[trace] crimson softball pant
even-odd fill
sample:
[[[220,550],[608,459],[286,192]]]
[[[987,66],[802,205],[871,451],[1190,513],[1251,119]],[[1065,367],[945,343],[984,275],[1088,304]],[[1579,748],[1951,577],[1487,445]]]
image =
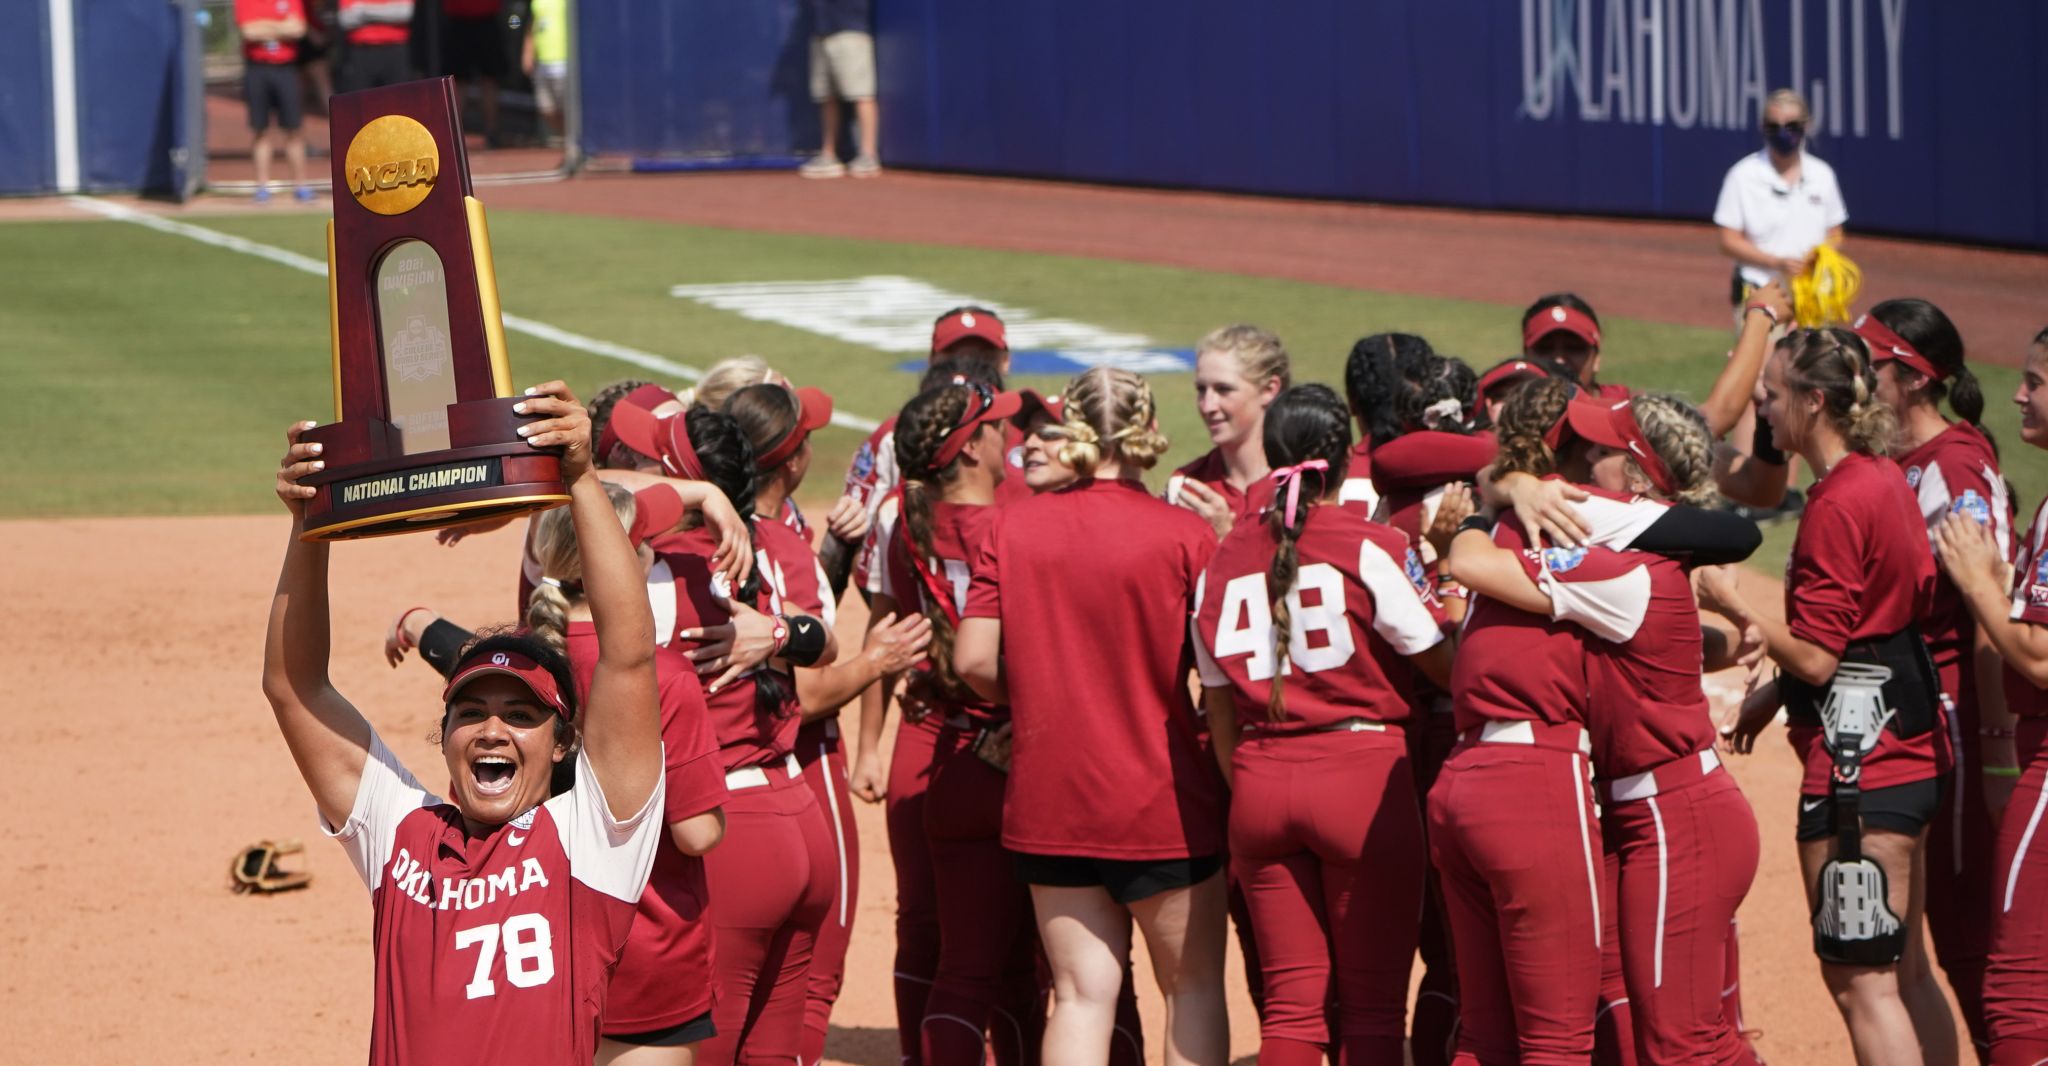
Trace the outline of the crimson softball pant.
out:
[[[713,929],[718,993],[713,1012],[717,1034],[698,1049],[699,1066],[723,1066],[734,1063],[787,1066],[798,1061],[803,1039],[808,977],[819,933],[831,909],[836,861],[829,821],[798,773],[792,776],[779,763],[765,770],[770,783],[746,788],[728,781],[727,830],[722,843],[704,856],[711,903],[706,911]]]
[[[2025,750],[2028,731],[2037,723],[2021,720],[2024,772],[2005,810],[1999,828],[1992,886],[1997,910],[1984,987],[1984,1009],[1991,1042],[1991,1066],[2033,1066],[2048,1058],[2048,824],[2048,758],[2029,757]]]
[[[922,1022],[922,1062],[927,1066],[982,1066],[985,1053],[1002,1066],[1036,1066],[1046,1017],[1045,988],[1039,977],[1037,933],[1029,888],[1016,878],[1010,857],[1000,844],[1005,776],[973,753],[974,731],[949,728],[939,734],[925,805],[926,828],[935,879],[940,940],[938,965]]]
[[[1231,860],[1251,911],[1266,991],[1259,1059],[1266,1066],[1320,1066],[1326,1052],[1341,1066],[1400,1066],[1404,1062],[1405,1006],[1425,888],[1426,848],[1406,743],[1398,730],[1273,736],[1250,733],[1236,748],[1229,832]]]
[[[1410,1024],[1410,1052],[1414,1066],[1446,1066],[1452,1059],[1458,1019],[1458,990],[1439,878],[1433,866],[1429,867],[1417,950],[1424,967]],[[1418,797],[1427,795],[1457,740],[1449,695],[1432,689],[1419,700],[1408,730],[1408,744]]]
[[[858,905],[860,847],[849,788],[849,775],[836,719],[827,719],[807,724],[799,733],[796,750],[806,783],[830,824],[836,864],[825,872],[835,889],[826,920],[820,931],[808,980],[801,1064],[811,1066],[822,1062],[831,1013],[842,986],[852,924]]]
[[[893,742],[886,797],[886,828],[897,885],[896,942],[893,976],[902,1066],[921,1066],[921,1025],[938,965],[940,943],[935,878],[924,818],[926,799],[941,724],[937,715],[914,722],[901,719]]]
[[[1759,858],[1759,835],[1753,811],[1731,774],[1718,768],[1689,784],[1645,799],[1610,804],[1604,815],[1607,849],[1618,861],[1617,892],[1622,959],[1637,1057],[1646,1066],[1674,1063],[1750,1064],[1756,1060],[1722,1006],[1727,940],[1733,930],[1732,919],[1754,880]]]
[[[1513,743],[1466,743],[1452,753],[1429,796],[1429,847],[1443,884],[1459,980],[1461,1023],[1456,1064],[1579,1064],[1591,1061],[1601,973],[1601,863],[1587,757],[1575,751]]]
[[[1935,957],[1955,994],[1971,1039],[1981,1053],[1988,1045],[1983,1006],[1983,985],[1995,914],[1993,878],[1998,829],[1984,794],[1981,752],[1978,744],[1980,716],[1972,686],[1965,686],[1961,702],[1950,702],[1945,717],[1956,761],[1955,786],[1945,789],[1934,820],[1930,823],[1926,852],[1926,917]],[[1944,692],[1956,692],[1961,672],[1953,667],[1941,671]]]

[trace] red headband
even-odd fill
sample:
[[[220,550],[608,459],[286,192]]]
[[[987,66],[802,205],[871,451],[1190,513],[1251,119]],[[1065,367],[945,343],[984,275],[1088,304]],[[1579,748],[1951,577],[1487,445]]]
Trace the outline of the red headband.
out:
[[[756,458],[756,467],[761,470],[771,470],[785,462],[794,455],[813,431],[829,423],[833,408],[831,396],[816,388],[806,387],[791,390],[798,407],[798,416],[795,424],[783,438]]]
[[[1629,453],[1656,488],[1668,496],[1676,496],[1678,489],[1675,476],[1650,444],[1633,412],[1631,401],[1623,400],[1611,404],[1592,400],[1578,400],[1568,405],[1566,421],[1578,435],[1596,444]]]
[[[931,473],[939,471],[955,460],[982,425],[1007,421],[1019,414],[1023,407],[1023,397],[1016,393],[996,394],[985,385],[974,384],[969,386],[970,400],[959,421],[941,442],[932,459]]]
[[[621,443],[615,424],[616,412],[622,407],[630,407],[649,412],[667,402],[678,399],[673,392],[657,384],[650,383],[638,387],[619,400],[613,409],[613,417],[607,419],[606,425],[597,442],[594,454],[600,462],[609,455],[613,447]],[[650,458],[656,457],[649,453]]]
[[[1873,363],[1895,360],[1903,363],[1932,381],[1940,381],[1948,376],[1909,343],[1872,315],[1866,313],[1858,318],[1851,329],[1865,340],[1870,349]]]
[[[444,705],[453,703],[464,687],[477,678],[491,674],[510,676],[524,683],[541,704],[569,718],[570,711],[552,673],[524,654],[508,649],[500,649],[462,661],[446,683],[443,694]]]

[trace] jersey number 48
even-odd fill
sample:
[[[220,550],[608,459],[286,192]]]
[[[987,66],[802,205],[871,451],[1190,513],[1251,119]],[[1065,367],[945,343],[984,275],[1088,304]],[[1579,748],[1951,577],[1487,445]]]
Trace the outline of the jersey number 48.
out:
[[[1290,616],[1289,667],[1314,672],[1337,668],[1349,661],[1355,652],[1354,637],[1346,616],[1344,577],[1337,568],[1324,562],[1302,567],[1286,600]],[[1218,660],[1249,653],[1245,666],[1249,681],[1268,681],[1275,675],[1275,638],[1266,575],[1257,573],[1235,577],[1225,586],[1213,655]],[[1311,634],[1322,634],[1320,642],[1311,643]],[[1305,594],[1315,602],[1304,603]]]

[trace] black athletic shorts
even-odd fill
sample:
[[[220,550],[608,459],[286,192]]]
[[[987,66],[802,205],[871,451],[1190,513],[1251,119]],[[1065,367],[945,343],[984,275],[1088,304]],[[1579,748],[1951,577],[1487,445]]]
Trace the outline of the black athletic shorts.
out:
[[[338,91],[349,92],[401,83],[414,79],[409,44],[402,43],[367,45],[349,44],[342,54],[341,68],[337,71]]]
[[[277,64],[246,62],[245,93],[250,129],[260,132],[269,128],[273,111],[278,127],[288,131],[298,130],[302,118],[300,76],[297,66],[289,63]]]
[[[1863,827],[1917,836],[1934,818],[1948,780],[1947,776],[1862,792],[1858,801]],[[1822,839],[1833,835],[1832,818],[1834,804],[1831,797],[1801,795],[1798,799],[1797,840],[1804,842]]]
[[[443,47],[447,72],[460,79],[476,77],[503,78],[508,67],[506,36],[499,18],[470,19],[449,18],[444,26]]]
[[[622,1043],[641,1046],[677,1047],[700,1042],[716,1035],[711,1011],[706,1012],[673,1026],[641,1033],[625,1034],[605,1033],[604,1038]]]
[[[1189,858],[1141,861],[1046,855],[1011,852],[1013,867],[1019,879],[1028,884],[1055,887],[1104,887],[1119,904],[1130,904],[1162,892],[1201,883],[1222,868],[1222,857],[1214,855]]]

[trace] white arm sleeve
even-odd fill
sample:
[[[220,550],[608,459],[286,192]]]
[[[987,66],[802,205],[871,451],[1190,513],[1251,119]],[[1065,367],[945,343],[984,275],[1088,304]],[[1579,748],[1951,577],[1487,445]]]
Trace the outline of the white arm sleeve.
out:
[[[1597,495],[1573,505],[1590,528],[1589,547],[1604,547],[1619,551],[1627,548],[1668,511],[1668,505],[1641,497],[1622,502]]]
[[[658,845],[667,837],[661,815],[664,803],[665,775],[658,777],[645,805],[629,819],[614,818],[586,752],[578,749],[574,787],[544,803],[561,837],[562,847],[569,858],[572,877],[593,889],[620,900],[637,901],[649,877]]]
[[[1230,681],[1215,660],[1199,629],[1199,620],[1206,589],[1206,572],[1198,578],[1195,590],[1193,610],[1189,614],[1189,628],[1191,641],[1194,649],[1197,668],[1201,683],[1206,688],[1222,688],[1230,686]]]
[[[1400,654],[1412,656],[1427,650],[1442,641],[1443,633],[1422,598],[1424,592],[1415,583],[1404,562],[1398,562],[1369,538],[1361,542],[1358,574],[1374,600],[1373,629]],[[1417,559],[1413,570],[1419,575],[1422,566]],[[1406,553],[1409,560],[1416,559],[1412,549]]]
[[[871,545],[863,550],[869,551],[867,578],[867,591],[871,594],[889,595],[901,602],[901,598],[894,588],[888,565],[889,545],[893,542],[900,515],[900,497],[892,497],[881,506],[870,529]]]
[[[666,560],[657,559],[646,575],[646,587],[654,622],[655,641],[657,645],[666,646],[670,643],[677,628],[678,603],[672,570]]]
[[[1620,643],[1632,639],[1644,621],[1651,594],[1651,578],[1647,567],[1636,566],[1621,575],[1603,580],[1570,582],[1558,580],[1547,567],[1538,573],[1538,584],[1552,600],[1552,619],[1573,622],[1605,640]]]
[[[368,889],[375,890],[380,884],[382,874],[389,861],[397,827],[406,816],[423,807],[439,804],[440,800],[421,786],[373,730],[352,811],[339,829],[320,816],[321,832],[339,841]]]

